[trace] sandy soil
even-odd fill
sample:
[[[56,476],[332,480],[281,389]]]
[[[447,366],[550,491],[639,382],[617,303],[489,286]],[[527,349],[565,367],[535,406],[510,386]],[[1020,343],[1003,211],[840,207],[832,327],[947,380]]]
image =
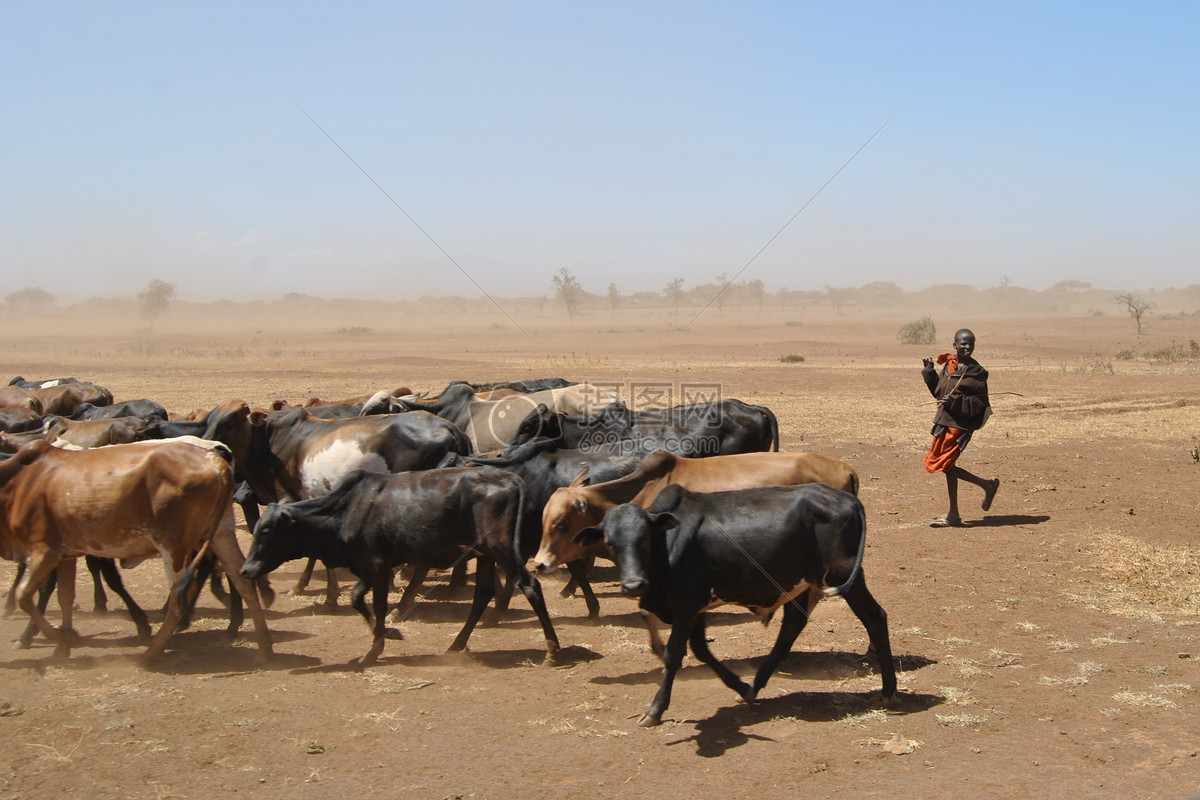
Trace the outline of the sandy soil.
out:
[[[539,626],[523,599],[474,634],[467,656],[443,655],[466,614],[468,594],[451,594],[440,577],[376,667],[360,672],[350,663],[369,647],[369,631],[353,612],[323,613],[321,592],[280,596],[268,615],[278,655],[266,669],[255,668],[252,636],[227,643],[224,610],[205,592],[197,621],[151,670],[133,663],[141,649],[123,612],[92,613],[89,578],[81,576],[76,626],[85,640],[63,664],[41,638],[27,651],[0,650],[0,797],[198,798],[233,793],[271,798],[345,797],[781,797],[789,794],[945,798],[1200,797],[1200,727],[1196,713],[1200,658],[1200,562],[1196,542],[1200,479],[1200,373],[1195,362],[1118,361],[1122,350],[1144,353],[1200,337],[1200,316],[1157,317],[1140,338],[1117,316],[935,318],[946,343],[961,324],[976,330],[979,360],[991,370],[996,415],[963,455],[962,466],[1004,482],[992,510],[982,513],[972,486],[962,489],[969,527],[932,530],[927,521],[945,511],[943,480],[920,469],[933,409],[919,376],[920,357],[942,349],[898,344],[895,334],[906,316],[868,312],[709,313],[686,329],[688,313],[626,311],[567,320],[550,316],[386,319],[222,320],[219,325],[165,316],[149,334],[128,321],[0,319],[0,375],[44,378],[74,375],[107,385],[119,400],[148,396],[181,413],[239,396],[253,403],[350,396],[402,384],[434,393],[453,378],[480,381],[552,376],[614,382],[630,393],[643,381],[684,395],[698,385],[774,409],[781,422],[783,450],[813,450],[851,462],[861,475],[870,529],[864,574],[887,613],[902,691],[894,709],[881,708],[879,675],[861,627],[840,600],[825,602],[757,703],[746,705],[689,656],[661,728],[635,728],[661,677],[631,601],[620,597],[610,565],[597,570],[603,617],[590,623],[580,598],[560,598],[561,576],[543,579],[563,650],[558,668],[543,667]],[[743,675],[751,672],[774,638],[775,629],[733,610],[713,615],[713,651]],[[139,602],[157,609],[167,594],[160,566],[147,563],[125,574]],[[0,620],[0,639],[12,641],[25,624],[19,613]],[[290,587],[301,565],[292,561],[272,576],[278,589]],[[0,562],[0,585],[11,582],[15,565]]]

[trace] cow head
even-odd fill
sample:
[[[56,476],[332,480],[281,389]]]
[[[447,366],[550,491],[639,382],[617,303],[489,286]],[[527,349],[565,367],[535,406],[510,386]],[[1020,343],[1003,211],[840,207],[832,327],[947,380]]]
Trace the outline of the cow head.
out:
[[[628,503],[613,507],[600,525],[587,527],[579,531],[573,538],[574,543],[582,547],[593,547],[602,543],[608,546],[620,572],[621,591],[626,596],[641,597],[649,587],[652,573],[652,545],[654,538],[679,525],[679,520],[670,513],[651,513],[636,504]]]
[[[543,534],[540,548],[534,558],[533,571],[546,572],[568,562],[586,556],[586,549],[574,541],[576,533],[586,527],[599,525],[609,505],[597,501],[582,483],[586,480],[586,466],[569,486],[557,489],[552,493],[543,510]]]
[[[292,512],[285,506],[272,504],[266,507],[254,529],[252,544],[241,571],[242,575],[249,580],[256,580],[275,569],[285,562],[301,556],[298,535],[293,531],[294,519]]]

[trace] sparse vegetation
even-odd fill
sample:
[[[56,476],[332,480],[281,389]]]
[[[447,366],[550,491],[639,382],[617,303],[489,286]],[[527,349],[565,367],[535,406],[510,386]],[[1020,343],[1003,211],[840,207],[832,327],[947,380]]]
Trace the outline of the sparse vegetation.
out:
[[[1127,312],[1135,321],[1138,335],[1142,335],[1142,318],[1154,310],[1154,304],[1137,295],[1130,293],[1120,293],[1114,298],[1115,302],[1125,308]]]
[[[354,326],[350,327],[342,327],[337,329],[337,334],[348,336],[363,336],[372,335],[376,332],[372,328],[364,326]]]
[[[898,332],[898,339],[905,344],[931,345],[936,343],[936,327],[931,317],[927,315],[921,319],[903,325]]]
[[[798,354],[788,354],[781,357],[779,360],[784,363],[802,363],[806,361],[805,356]]]

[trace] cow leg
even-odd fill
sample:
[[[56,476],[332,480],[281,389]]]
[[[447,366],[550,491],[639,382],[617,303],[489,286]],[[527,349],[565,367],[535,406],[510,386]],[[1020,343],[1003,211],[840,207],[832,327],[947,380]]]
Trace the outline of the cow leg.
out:
[[[661,724],[661,717],[669,705],[674,678],[681,665],[686,651],[690,630],[695,620],[695,614],[677,616],[664,648],[664,671],[661,685],[652,702],[637,723],[638,727],[652,727]]]
[[[504,581],[500,580],[499,571],[496,575],[496,584],[494,592],[494,596],[495,600],[494,605],[497,612],[504,612],[509,608],[515,585],[514,579],[511,573],[504,571]]]
[[[61,634],[55,650],[55,658],[64,660],[69,657],[72,644],[79,644],[79,637],[73,628],[73,616],[76,588],[76,574],[77,558],[69,558],[60,562],[57,567],[57,595],[60,606],[62,618],[60,629]]]
[[[659,632],[659,627],[661,620],[655,615],[644,610],[640,610],[640,614],[647,629],[649,645],[653,653],[661,660],[665,660],[665,647]]]
[[[336,575],[335,568],[326,566],[325,569],[326,574],[327,588],[324,606],[327,610],[335,610],[338,606],[338,597],[340,591]]]
[[[495,561],[491,558],[486,556],[480,556],[476,559],[475,588],[472,605],[467,619],[462,629],[450,647],[448,652],[456,652],[465,650],[470,635],[494,594]]]
[[[316,558],[309,558],[301,574],[293,588],[289,592],[294,595],[302,593],[307,587],[311,579],[316,562]]]
[[[897,684],[887,625],[887,614],[870,593],[865,584],[865,577],[860,573],[859,577],[843,596],[847,603],[866,629],[871,646],[876,652],[882,677],[882,695],[885,705],[890,707],[894,701],[897,689]]]
[[[594,559],[577,559],[567,563],[567,567],[571,577],[569,581],[560,594],[564,597],[572,596],[574,590],[567,592],[573,586],[577,586],[583,595],[587,610],[589,619],[599,619],[599,604],[588,576],[589,565],[594,562]]]
[[[211,542],[211,548],[230,581],[231,585],[244,599],[248,607],[253,622],[258,649],[257,662],[264,665],[273,656],[273,647],[263,608],[258,595],[256,583],[241,576],[241,570],[245,560],[238,543],[230,514],[227,526],[217,530]]]
[[[397,605],[392,610],[387,616],[389,638],[403,639],[398,625],[408,614],[417,601],[418,593],[430,570],[428,565],[421,563],[412,564],[412,574]]]
[[[17,589],[17,604],[31,619],[36,626],[45,636],[53,641],[60,641],[62,637],[59,630],[50,624],[33,599],[38,590],[57,569],[59,560],[50,554],[36,553],[31,557],[25,574]]]
[[[364,667],[374,664],[382,653],[386,642],[388,587],[391,581],[392,572],[389,565],[377,565],[371,578],[373,629],[373,641],[371,647],[365,655],[359,659],[359,666]]]
[[[775,644],[757,671],[752,688],[745,700],[750,701],[755,699],[783,659],[790,653],[792,646],[806,625],[816,604],[820,598],[820,594],[812,588],[790,600],[785,606],[780,629]]]
[[[522,565],[516,565],[515,581],[521,589],[537,615],[542,628],[546,646],[546,655],[543,665],[550,666],[555,665],[560,646],[559,641],[548,613],[540,584],[534,576]]]
[[[50,598],[57,586],[57,570],[52,572],[38,592],[37,607],[42,614],[44,614]],[[20,649],[27,649],[31,647],[33,638],[38,630],[36,623],[30,619],[21,635],[12,643],[11,648],[15,650]]]
[[[97,558],[93,556],[86,556],[85,561],[88,571],[92,578],[93,584],[93,611],[96,613],[107,613],[108,609],[107,604],[107,596],[103,586],[103,575],[101,567]]]
[[[3,616],[7,616],[13,612],[17,606],[17,588],[27,568],[24,561],[17,562],[17,571],[14,579],[6,596]]]
[[[467,580],[467,563],[465,560],[457,563],[453,566],[448,586],[449,591],[456,591],[466,586]]]
[[[141,608],[127,591],[115,562],[111,559],[104,559],[87,555],[86,560],[90,571],[94,566],[93,577],[98,582],[102,579],[124,603],[131,619],[136,626],[138,639],[147,642],[151,637],[152,631],[145,611]]]
[[[141,665],[146,666],[159,657],[165,650],[167,643],[186,615],[186,596],[190,587],[188,584],[194,579],[194,573],[189,575],[186,569],[186,557],[165,553],[163,557],[164,567],[170,579],[170,589],[164,611],[164,619],[147,648],[139,658]]]
[[[754,698],[750,687],[726,666],[714,656],[708,646],[706,639],[706,615],[702,612],[697,617],[690,634],[689,640],[694,653],[700,661],[706,664],[715,672],[725,685],[736,692],[739,696],[748,701]]]

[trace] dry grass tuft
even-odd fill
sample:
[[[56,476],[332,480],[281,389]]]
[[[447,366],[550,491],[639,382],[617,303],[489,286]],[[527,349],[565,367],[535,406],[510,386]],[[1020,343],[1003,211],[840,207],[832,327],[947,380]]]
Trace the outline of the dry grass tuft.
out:
[[[1081,552],[1090,556],[1106,581],[1103,588],[1085,594],[1068,593],[1069,597],[1115,615],[1137,619],[1149,618],[1158,620],[1200,617],[1200,550],[1195,548],[1153,545],[1131,537],[1109,532],[1099,532],[1081,545]]]

